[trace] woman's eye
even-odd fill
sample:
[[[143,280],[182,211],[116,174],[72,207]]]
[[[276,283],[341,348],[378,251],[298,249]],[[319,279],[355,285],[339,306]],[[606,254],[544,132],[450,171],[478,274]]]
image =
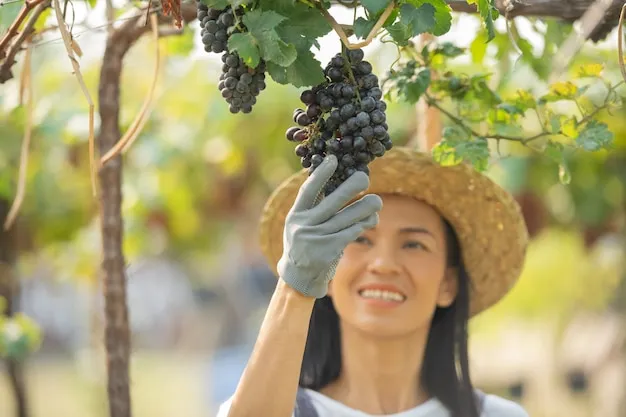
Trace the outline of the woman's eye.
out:
[[[422,249],[427,250],[427,247],[420,242],[416,241],[409,241],[404,244],[405,249],[406,248],[415,249]]]
[[[368,244],[370,242],[367,238],[363,236],[360,236],[356,238],[354,242],[357,243]]]

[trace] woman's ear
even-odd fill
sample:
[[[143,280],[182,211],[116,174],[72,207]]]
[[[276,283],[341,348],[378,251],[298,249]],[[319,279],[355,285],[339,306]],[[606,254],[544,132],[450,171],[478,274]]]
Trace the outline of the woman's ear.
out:
[[[437,307],[449,307],[454,301],[458,293],[458,269],[449,267],[446,270],[444,277],[440,285],[437,301]]]

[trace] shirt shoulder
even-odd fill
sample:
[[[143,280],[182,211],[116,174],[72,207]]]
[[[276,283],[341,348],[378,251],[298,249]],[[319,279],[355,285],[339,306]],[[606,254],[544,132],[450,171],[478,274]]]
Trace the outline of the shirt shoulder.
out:
[[[519,404],[507,399],[495,395],[487,394],[484,401],[484,408],[481,417],[529,417],[529,416],[525,409]]]
[[[219,407],[217,413],[215,417],[228,417],[228,414],[230,410],[232,402],[232,395],[228,400],[224,401]]]

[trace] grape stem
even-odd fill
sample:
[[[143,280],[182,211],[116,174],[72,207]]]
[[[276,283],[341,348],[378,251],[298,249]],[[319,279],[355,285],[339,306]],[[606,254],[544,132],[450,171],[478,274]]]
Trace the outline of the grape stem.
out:
[[[345,48],[343,46],[342,49],[342,55],[344,58],[344,68],[347,69],[348,74],[351,81],[355,87],[355,90],[358,103],[361,104],[361,99],[359,91],[359,87],[354,76],[349,58],[345,52]]]
[[[347,49],[360,49],[370,44],[376,36],[379,30],[383,25],[395,7],[395,0],[392,0],[381,15],[376,23],[364,41],[356,43],[351,43],[348,38],[343,28],[325,8],[318,2],[314,3],[318,8],[334,30],[336,32]]]

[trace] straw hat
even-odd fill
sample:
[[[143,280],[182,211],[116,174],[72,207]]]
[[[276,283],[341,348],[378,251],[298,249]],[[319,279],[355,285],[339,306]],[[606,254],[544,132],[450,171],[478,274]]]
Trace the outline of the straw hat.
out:
[[[442,167],[429,155],[406,148],[394,147],[383,156],[370,163],[370,186],[366,193],[385,194],[398,194],[415,198],[432,206],[451,224],[457,233],[465,266],[472,283],[470,295],[470,315],[473,316],[495,304],[511,289],[519,277],[524,261],[528,238],[528,232],[519,206],[510,194],[486,177],[465,164],[448,167]],[[260,224],[260,239],[261,249],[276,274],[276,265],[282,255],[283,232],[285,220],[301,185],[308,176],[307,170],[303,170],[288,178],[271,195],[264,208]]]

